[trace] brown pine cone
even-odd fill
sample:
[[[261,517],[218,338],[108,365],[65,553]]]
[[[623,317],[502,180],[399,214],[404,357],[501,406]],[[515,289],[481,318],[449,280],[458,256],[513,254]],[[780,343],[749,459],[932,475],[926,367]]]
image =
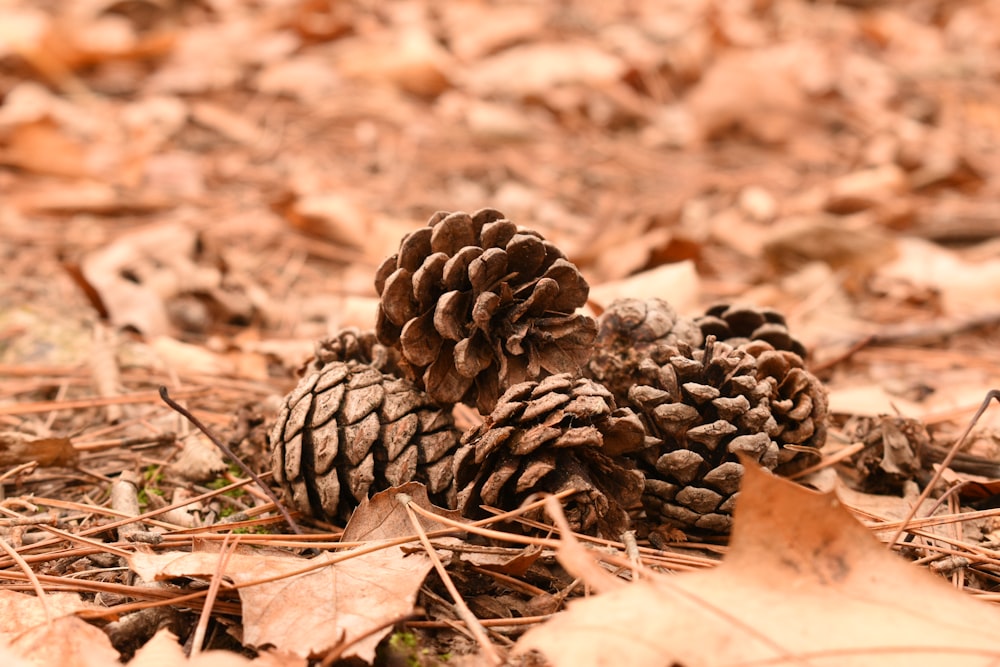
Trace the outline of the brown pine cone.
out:
[[[781,472],[795,461],[815,462],[803,453],[817,450],[825,438],[826,394],[819,382],[794,362],[802,360],[790,353],[754,349],[759,354],[718,342],[710,335],[702,350],[680,345],[678,354],[661,366],[649,360],[640,371],[649,382],[632,387],[628,401],[643,419],[649,433],[663,441],[658,449],[643,452],[640,461],[647,477],[643,499],[649,517],[675,527],[718,533],[728,532],[743,471],[736,452],[744,452],[765,468]]]
[[[643,449],[648,443],[641,422],[631,410],[617,408],[610,391],[595,382],[565,373],[513,386],[500,398],[496,407],[483,424],[465,434],[455,458],[455,473],[459,508],[467,517],[483,516],[478,505],[485,504],[505,510],[516,509],[530,495],[537,492],[555,493],[572,488],[579,492],[565,501],[566,514],[574,530],[617,538],[628,525],[627,508],[639,502],[643,484],[642,475],[622,455]],[[541,512],[531,518],[544,518]]]
[[[404,377],[398,365],[399,357],[398,351],[379,343],[374,332],[370,330],[362,331],[355,327],[348,327],[340,330],[336,335],[322,339],[316,343],[314,356],[305,370],[318,370],[331,363],[353,361],[369,365],[384,373],[398,377]]]
[[[458,438],[450,412],[443,410],[409,381],[384,374],[370,366],[353,361],[332,361],[320,369],[307,375],[286,398],[271,432],[272,464],[275,479],[296,509],[318,518],[331,521],[345,521],[359,502],[370,494],[411,481],[424,482],[433,501],[447,505],[454,505],[452,465]]]
[[[693,347],[699,347],[703,341],[699,327],[691,320],[680,316],[668,302],[659,298],[641,299],[626,298],[613,301],[599,318],[595,352],[587,367],[588,376],[609,388],[619,403],[624,404],[627,400],[629,388],[637,382],[639,365],[646,358],[658,364],[666,363],[671,356],[677,354],[676,344],[683,342]]]
[[[590,288],[579,272],[557,248],[533,231],[521,229],[496,210],[483,209],[471,216],[463,212],[436,212],[426,227],[406,235],[398,251],[378,268],[375,285],[380,298],[375,333],[382,344],[399,347],[408,376],[442,404],[462,402],[476,405],[483,415],[491,411],[499,395],[512,384],[556,373],[579,370],[589,356],[597,326],[592,318],[574,312],[585,303]]]
[[[758,340],[768,342],[774,349],[792,351],[803,360],[807,360],[807,349],[801,342],[791,336],[784,316],[775,309],[725,304],[718,304],[708,309],[704,315],[694,319],[704,337],[714,336],[720,341],[736,347]]]

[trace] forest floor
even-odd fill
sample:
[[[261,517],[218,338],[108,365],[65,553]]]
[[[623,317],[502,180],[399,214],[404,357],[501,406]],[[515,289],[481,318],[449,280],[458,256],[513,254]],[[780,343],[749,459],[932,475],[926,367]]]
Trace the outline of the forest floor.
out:
[[[1000,407],[987,409],[943,479],[942,519],[917,518],[903,553],[934,574],[880,559],[918,493],[874,495],[852,457],[863,434],[893,432],[925,455],[923,483],[1000,378],[1000,4],[987,0],[755,0],[449,2],[333,0],[9,0],[0,4],[0,541],[0,654],[12,664],[103,665],[189,659],[192,664],[333,664],[490,664],[502,660],[577,665],[610,649],[625,663],[737,664],[754,659],[801,663],[812,649],[840,665],[881,656],[929,665],[945,646],[971,665],[1000,657],[996,640],[948,624],[986,627],[1000,577],[1000,525],[992,508],[1000,491]],[[345,534],[317,523],[309,536],[284,535],[274,505],[157,394],[162,385],[260,472],[268,469],[266,431],[318,340],[349,326],[372,328],[376,310],[374,269],[435,212],[495,208],[559,246],[587,278],[594,313],[620,297],[662,297],[690,317],[719,302],[749,303],[782,311],[830,395],[831,424],[824,465],[809,485],[838,495],[875,538],[869,545],[845,516],[827,518],[814,499],[758,481],[761,505],[784,502],[821,513],[744,519],[758,533],[787,530],[802,518],[818,532],[787,539],[823,551],[824,530],[852,536],[844,551],[816,560],[877,582],[837,593],[814,581],[817,600],[767,602],[768,576],[798,582],[791,570],[770,570],[766,543],[677,544],[669,553],[646,545],[600,544],[601,573],[573,539],[481,544],[435,536],[465,603],[456,608],[430,557],[419,557],[409,513],[374,502]],[[687,647],[628,615],[662,602],[663,570],[726,612],[743,654],[712,653],[720,619],[698,616]],[[864,639],[875,612],[850,608],[851,591],[891,589],[872,604],[904,613],[942,597],[928,626]],[[767,609],[787,611],[774,623],[819,623],[841,643],[760,628]],[[584,604],[577,625],[562,603],[587,591],[600,631],[588,635]],[[624,594],[600,574],[617,568],[648,584]],[[364,552],[375,537],[411,540],[403,550]],[[546,626],[584,653],[553,647]],[[759,606],[744,608],[729,598],[738,591]],[[294,579],[309,555],[315,572]]]

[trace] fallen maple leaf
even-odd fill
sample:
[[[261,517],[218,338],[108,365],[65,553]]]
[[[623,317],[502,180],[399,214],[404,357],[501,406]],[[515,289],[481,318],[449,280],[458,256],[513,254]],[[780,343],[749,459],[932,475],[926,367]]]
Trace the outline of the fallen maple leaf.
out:
[[[570,603],[568,611],[527,632],[515,646],[514,656],[538,650],[550,664],[581,666],[601,664],[712,666],[803,664],[815,665],[995,665],[1000,657],[1000,640],[993,630],[1000,625],[1000,610],[955,591],[944,582],[893,555],[845,510],[833,494],[817,494],[748,465],[736,514],[730,551],[720,566],[711,571],[670,576],[644,572],[637,583],[619,586],[607,572],[594,568],[595,561],[578,543],[565,539],[559,555],[566,568],[606,594]]]
[[[399,546],[386,544],[390,539],[413,534],[404,505],[396,497],[404,492],[416,503],[435,512],[445,512],[431,505],[421,484],[412,483],[378,493],[356,510],[344,538],[368,543],[345,551],[327,552],[311,559],[281,555],[240,552],[230,555],[223,573],[238,586],[243,608],[244,641],[251,646],[270,645],[299,657],[322,654],[343,643],[351,644],[342,657],[356,656],[371,663],[377,644],[391,629],[393,621],[412,613],[418,590],[432,566],[430,559],[420,553],[406,554]],[[137,553],[129,558],[129,566],[146,581],[196,576],[209,577],[219,570],[222,554],[205,552],[174,552],[157,554]]]

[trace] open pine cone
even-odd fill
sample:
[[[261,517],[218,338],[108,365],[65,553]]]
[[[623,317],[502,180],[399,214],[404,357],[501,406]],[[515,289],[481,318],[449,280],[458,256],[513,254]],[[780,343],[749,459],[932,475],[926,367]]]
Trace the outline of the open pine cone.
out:
[[[785,350],[793,352],[803,359],[807,359],[807,349],[801,342],[791,336],[784,316],[779,312],[771,308],[724,304],[718,304],[708,309],[705,314],[695,319],[704,337],[714,336],[720,341],[737,348],[751,341],[765,341],[778,350]]]
[[[590,288],[577,269],[557,248],[533,231],[521,229],[496,210],[484,209],[473,214],[440,212],[431,217],[428,226],[405,236],[398,251],[378,268],[375,284],[380,297],[375,330],[380,343],[399,347],[408,376],[441,404],[464,402],[475,405],[484,415],[492,410],[499,395],[512,384],[566,371],[576,371],[587,360],[597,327],[592,318],[574,312],[585,303]]]
[[[369,365],[386,374],[402,377],[398,364],[400,355],[397,350],[379,343],[374,332],[370,330],[363,331],[355,327],[349,327],[340,330],[337,334],[320,340],[316,343],[314,356],[306,370],[319,370],[329,363],[353,361]]]
[[[753,352],[721,343],[710,335],[701,350],[680,344],[678,353],[661,366],[647,360],[640,370],[644,383],[631,388],[628,401],[643,419],[650,435],[663,441],[658,449],[644,451],[639,458],[647,478],[642,499],[649,517],[675,527],[719,533],[727,533],[744,469],[736,454],[742,451],[763,467],[780,472],[802,461],[811,462],[804,454],[821,446],[825,437],[826,393],[818,381],[801,367],[801,358],[789,352],[777,351],[759,340]]]
[[[353,361],[346,362],[332,361],[303,378],[286,398],[271,432],[272,464],[275,479],[297,509],[321,519],[344,522],[362,499],[375,492],[410,481],[418,481],[426,484],[431,499],[446,505],[454,505],[452,465],[458,438],[450,412],[443,410],[409,381],[383,374],[371,366]]]
[[[699,327],[691,320],[680,316],[668,302],[660,298],[638,299],[627,298],[613,301],[600,316],[594,354],[587,366],[588,375],[611,390],[620,404],[626,403],[629,388],[637,382],[638,367],[643,360],[650,359],[658,364],[664,363],[677,352],[676,345],[683,342],[693,347],[699,347],[703,341]]]
[[[565,501],[566,515],[575,530],[617,538],[628,525],[627,508],[639,502],[643,486],[642,475],[621,455],[643,449],[648,443],[641,422],[631,410],[617,408],[610,391],[591,380],[575,378],[569,374],[557,374],[538,382],[531,381],[514,385],[500,398],[496,407],[483,424],[465,434],[455,458],[455,473],[459,508],[466,516],[479,516],[479,505],[484,503],[505,510],[515,509],[530,495],[537,492],[555,493],[572,488],[580,492]]]

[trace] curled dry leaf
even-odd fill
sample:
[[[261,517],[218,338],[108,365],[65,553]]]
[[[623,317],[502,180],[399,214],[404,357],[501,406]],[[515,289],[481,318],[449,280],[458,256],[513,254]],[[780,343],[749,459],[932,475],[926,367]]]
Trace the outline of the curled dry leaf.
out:
[[[753,664],[868,665],[994,665],[1000,657],[1000,642],[993,630],[1000,622],[998,609],[957,592],[942,581],[894,556],[848,513],[833,495],[815,493],[748,466],[737,512],[731,550],[715,570],[671,576],[645,572],[637,583],[615,587],[604,594],[571,603],[567,612],[527,632],[514,648],[515,656],[537,650],[553,665],[629,664],[636,666],[675,664],[687,666]],[[583,577],[593,560],[581,546],[565,540],[558,557],[569,570]]]

